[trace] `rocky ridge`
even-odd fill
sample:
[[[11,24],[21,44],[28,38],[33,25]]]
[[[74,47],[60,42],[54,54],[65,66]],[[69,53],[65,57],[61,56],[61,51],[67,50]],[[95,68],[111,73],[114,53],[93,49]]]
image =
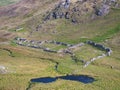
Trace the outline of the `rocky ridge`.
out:
[[[89,19],[93,19],[97,17],[98,16],[104,16],[108,14],[110,12],[111,8],[118,8],[119,6],[118,1],[116,0],[74,0],[74,2],[71,1],[73,0],[61,0],[58,5],[56,5],[54,9],[48,13],[44,19],[44,21],[46,21],[52,19],[60,19],[62,18],[67,19],[73,22],[74,23],[79,23]]]

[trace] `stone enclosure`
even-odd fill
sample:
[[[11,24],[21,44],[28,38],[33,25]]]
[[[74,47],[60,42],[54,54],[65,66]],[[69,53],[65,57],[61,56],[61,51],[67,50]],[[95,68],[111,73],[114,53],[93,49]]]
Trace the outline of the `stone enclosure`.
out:
[[[14,42],[19,45],[22,46],[34,48],[43,50],[43,51],[51,53],[56,53],[60,54],[61,53],[68,54],[72,57],[70,58],[77,63],[78,61],[83,63],[83,67],[85,68],[86,67],[91,63],[98,59],[102,58],[106,56],[110,56],[112,52],[113,51],[109,48],[104,46],[104,45],[96,43],[92,41],[88,41],[85,43],[71,44],[66,43],[62,42],[59,42],[54,40],[48,41],[49,40],[42,41],[28,40],[24,38],[20,38],[18,37],[14,39]],[[101,53],[103,54],[96,57],[91,58],[89,61],[84,60],[80,60],[78,59],[73,51],[74,49],[84,46],[86,44],[90,45],[92,46],[99,50],[104,51],[104,53]],[[48,47],[46,47],[42,44],[53,44],[57,46],[64,46],[67,48],[61,48],[58,50],[54,50]],[[59,64],[57,61],[57,65]]]

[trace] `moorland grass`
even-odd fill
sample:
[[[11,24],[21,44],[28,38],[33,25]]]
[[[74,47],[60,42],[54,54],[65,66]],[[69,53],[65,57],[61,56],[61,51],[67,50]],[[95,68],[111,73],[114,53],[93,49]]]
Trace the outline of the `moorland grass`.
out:
[[[110,46],[113,52],[111,56],[100,59],[92,63],[86,68],[82,68],[82,64],[80,63],[76,63],[72,60],[71,59],[70,55],[50,53],[41,50],[25,47],[23,47],[15,45],[0,45],[0,48],[5,48],[13,52],[14,57],[9,56],[9,53],[3,50],[0,50],[0,65],[3,65],[8,68],[9,73],[2,75],[4,74],[0,74],[0,90],[27,90],[30,85],[30,90],[120,90],[120,49],[115,46],[119,43],[115,42],[115,38],[119,39],[119,28],[120,12],[119,10],[113,10],[110,15],[108,15],[90,23],[75,25],[69,23],[65,23],[68,21],[65,21],[59,24],[61,25],[56,27],[58,34],[50,34],[50,33],[49,29],[47,34],[42,32],[42,31],[38,33],[38,32],[33,34],[35,40],[36,37],[37,40],[42,37],[43,41],[45,39],[55,39],[55,40],[69,43],[73,43],[73,44],[90,39],[94,39],[94,41],[98,42],[103,43],[102,41],[108,39],[108,42],[104,42],[105,45]],[[42,83],[33,83],[31,84],[30,80],[34,78],[48,77],[52,77],[63,76],[67,74],[86,75],[93,77],[96,80],[92,83],[88,84],[84,84],[81,82],[66,80],[59,79],[55,82],[50,83],[46,84]],[[93,47],[87,46],[88,47],[83,47],[82,51],[77,53],[77,50],[76,53],[78,57],[85,56],[81,58],[89,59],[88,58],[88,57],[97,56],[95,55],[101,54],[102,51],[97,50]],[[59,62],[58,70],[59,72],[58,73],[55,69],[55,63],[53,62]],[[98,51],[96,52],[98,53],[92,54],[92,50]],[[114,41],[115,44],[111,43]],[[20,33],[22,32],[18,32],[16,33]],[[20,35],[22,34],[17,34]],[[62,48],[64,47],[59,47]]]

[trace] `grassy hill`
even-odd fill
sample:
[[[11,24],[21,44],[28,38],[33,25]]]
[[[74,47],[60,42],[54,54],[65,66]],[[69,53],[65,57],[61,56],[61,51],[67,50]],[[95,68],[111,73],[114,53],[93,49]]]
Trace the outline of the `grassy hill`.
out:
[[[91,20],[87,22],[76,24],[72,23],[68,20],[62,19],[53,19],[43,23],[42,20],[44,14],[42,14],[42,9],[25,18],[22,23],[16,24],[11,28],[5,27],[1,29],[0,38],[0,66],[5,66],[7,71],[8,72],[4,74],[0,74],[0,90],[120,90],[120,34],[120,9],[113,8],[109,14],[105,16],[99,17],[94,20]],[[111,56],[107,56],[99,59],[93,62],[87,67],[83,69],[83,63],[72,60],[70,54],[60,53],[56,53],[44,52],[43,50],[22,46],[15,44],[13,38],[17,37],[15,36],[25,38],[28,40],[34,40],[38,41],[49,40],[55,40],[61,42],[72,44],[76,44],[81,42],[83,43],[88,40],[91,40],[97,43],[99,43],[111,48],[112,52]],[[105,52],[96,48],[86,44],[80,47],[73,50],[77,58],[88,61],[92,58],[102,54]],[[59,78],[68,75],[88,76],[94,78],[95,82],[86,84],[85,83],[77,81],[73,79],[71,80],[67,80],[63,78]],[[55,45],[46,43],[42,46],[51,48],[57,50],[66,48],[65,46]],[[36,82],[32,82],[32,80],[40,80],[40,79],[44,80],[45,77],[52,78],[53,82],[47,83]],[[11,25],[15,23],[15,21],[19,18],[23,19],[22,15],[21,17],[13,17],[14,20],[12,22],[11,18],[5,23],[14,22],[9,24]],[[36,32],[36,26],[40,25],[40,29]],[[48,3],[44,3],[45,5],[49,5]],[[83,76],[81,80],[84,80]],[[49,9],[45,9],[46,11]],[[3,17],[3,19],[5,18],[7,17]],[[57,78],[57,80],[53,80]],[[56,69],[57,66],[57,71]]]

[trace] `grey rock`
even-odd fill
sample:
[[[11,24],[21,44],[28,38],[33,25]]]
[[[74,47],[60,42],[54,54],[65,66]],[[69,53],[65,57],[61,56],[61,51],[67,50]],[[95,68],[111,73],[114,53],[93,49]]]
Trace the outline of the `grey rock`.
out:
[[[98,16],[103,16],[109,13],[110,11],[110,6],[109,5],[105,5],[105,4],[101,6],[100,9],[97,10],[96,13]]]
[[[7,70],[5,66],[0,65],[0,74],[6,74],[7,72]]]
[[[50,48],[46,48],[42,50],[44,50],[44,51],[53,53],[57,53],[57,51],[55,50],[50,50]]]

